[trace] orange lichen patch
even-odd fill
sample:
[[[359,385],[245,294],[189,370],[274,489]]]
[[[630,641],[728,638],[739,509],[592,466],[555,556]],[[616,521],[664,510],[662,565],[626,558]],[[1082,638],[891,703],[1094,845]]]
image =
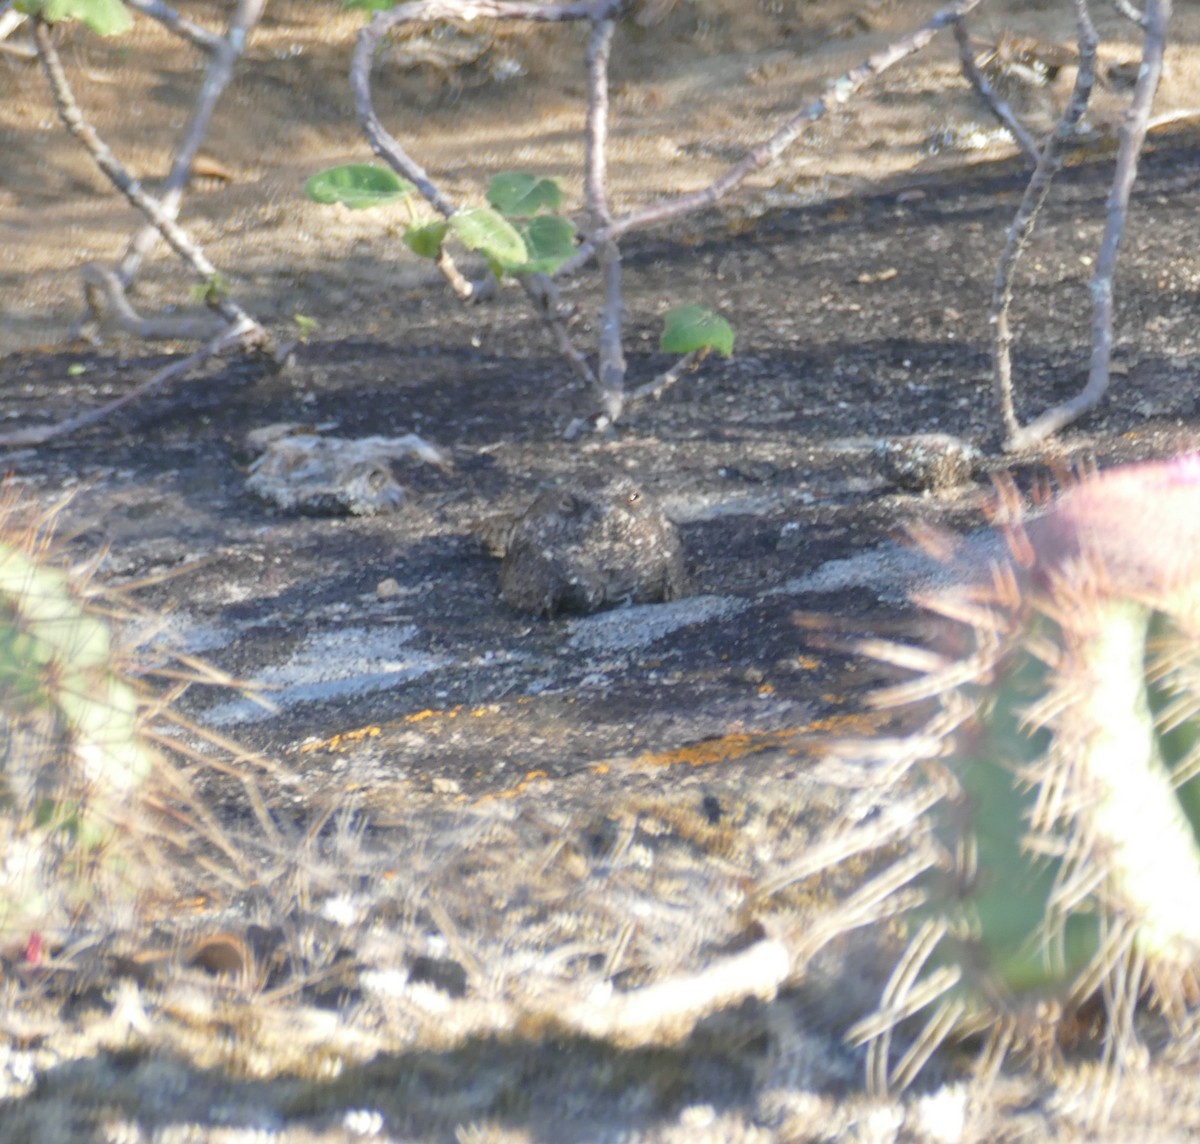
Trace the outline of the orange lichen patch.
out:
[[[479,718],[498,713],[499,709],[498,705],[492,704],[466,710],[463,705],[457,705],[448,709],[427,709],[404,716],[399,722],[404,725],[410,725],[427,721],[433,719],[454,719],[465,713],[474,718]]]
[[[760,733],[737,733],[714,739],[708,739],[669,751],[644,753],[633,760],[634,766],[671,766],[683,764],[698,766],[735,761],[769,748],[782,746],[802,732],[797,729],[778,732]]]
[[[546,770],[536,769],[527,773],[522,780],[509,789],[484,795],[477,801],[484,803],[497,799],[513,799],[526,792],[532,782],[548,781],[552,778]]]
[[[357,744],[368,738],[378,737],[382,732],[382,728],[376,725],[369,725],[361,728],[346,732],[337,733],[330,737],[316,742],[302,744],[299,748],[288,748],[284,754],[300,753],[307,754],[322,750],[333,751],[342,750],[353,744]]]
[[[447,710],[427,709],[407,715],[400,721],[404,724],[414,724],[437,718],[455,718],[461,711],[461,705]]]
[[[701,766],[738,761],[763,751],[782,748],[796,754],[816,753],[830,736],[871,734],[878,729],[879,716],[873,712],[836,715],[816,720],[802,727],[769,732],[735,733],[663,752],[647,752],[633,759],[633,766],[669,766],[680,765]],[[606,773],[601,763],[593,773]]]

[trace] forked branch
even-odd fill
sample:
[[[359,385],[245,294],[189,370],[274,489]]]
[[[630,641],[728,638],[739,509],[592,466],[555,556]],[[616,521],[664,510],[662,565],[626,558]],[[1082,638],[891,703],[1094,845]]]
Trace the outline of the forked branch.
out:
[[[158,200],[148,194],[137,180],[132,177],[92,127],[85,120],[75,99],[60,58],[54,45],[50,26],[38,16],[33,22],[33,33],[42,67],[51,87],[60,117],[70,133],[80,140],[100,169],[134,206],[148,218],[172,249],[206,282],[217,279],[217,270],[199,247],[162,207]],[[238,328],[245,343],[266,346],[270,344],[270,336],[246,311],[230,298],[214,290],[211,305],[231,327]]]
[[[993,333],[993,382],[1008,448],[1013,448],[1019,429],[1014,408],[1011,359],[1012,333],[1009,318],[1013,292],[1013,277],[1017,263],[1034,230],[1040,212],[1048,196],[1054,177],[1062,167],[1064,146],[1074,137],[1077,126],[1087,107],[1094,84],[1098,36],[1091,20],[1086,0],[1073,0],[1076,14],[1079,65],[1073,90],[1064,112],[1044,145],[1013,222],[1008,229],[1005,246],[997,267],[989,319]]]
[[[1142,60],[1131,104],[1119,127],[1116,168],[1108,200],[1107,220],[1090,287],[1093,301],[1091,358],[1087,383],[1075,397],[1047,411],[1023,429],[1018,427],[1012,412],[1010,387],[1007,399],[1001,394],[1008,438],[1004,447],[1013,451],[1035,445],[1096,407],[1106,392],[1110,378],[1113,313],[1113,279],[1128,212],[1128,206],[1162,73],[1173,0],[1149,0],[1145,16]],[[1082,30],[1087,11],[1085,0],[1076,0],[1077,11],[1081,11],[1081,75],[1086,67],[1094,76],[1095,54],[1093,41],[1090,59],[1085,61]]]

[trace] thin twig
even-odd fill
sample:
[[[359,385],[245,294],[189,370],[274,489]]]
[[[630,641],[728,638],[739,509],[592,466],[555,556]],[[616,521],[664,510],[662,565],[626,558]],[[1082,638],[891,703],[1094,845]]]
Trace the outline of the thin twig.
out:
[[[714,205],[743,183],[749,175],[775,162],[812,123],[822,118],[832,109],[846,104],[865,84],[902,60],[924,48],[939,32],[977,7],[981,0],[957,0],[938,12],[917,30],[872,54],[863,63],[827,85],[824,94],[786,122],[779,130],[706,188],[667,199],[659,203],[617,217],[555,273],[565,275],[574,274],[595,255],[599,243],[611,238],[617,238],[632,230],[653,226]]]
[[[975,54],[964,18],[953,21],[953,30],[959,51],[962,69],[966,77],[993,115],[1012,136],[1032,166],[1036,166],[1040,159],[1040,150],[1032,134],[1020,121],[1006,100],[1001,97],[976,62]]]
[[[90,324],[94,323],[99,330],[114,328],[139,339],[206,340],[213,338],[228,327],[219,316],[211,313],[202,317],[169,316],[153,318],[144,317],[134,309],[116,272],[97,263],[87,263],[81,269]]]
[[[1119,127],[1116,168],[1109,196],[1106,226],[1089,288],[1093,299],[1091,358],[1087,383],[1076,397],[1047,411],[1027,427],[1011,432],[1004,448],[1015,451],[1036,444],[1094,408],[1105,394],[1110,380],[1113,310],[1113,279],[1128,212],[1128,206],[1148,128],[1151,111],[1162,73],[1173,0],[1148,0],[1142,60],[1131,104]],[[1094,43],[1090,62],[1084,59],[1081,40],[1080,72],[1087,65],[1094,73]],[[1086,14],[1085,0],[1076,1]]]
[[[474,0],[425,0],[378,13],[359,34],[352,60],[350,77],[360,124],[374,152],[399,174],[413,183],[426,201],[446,219],[458,211],[458,206],[436,186],[426,170],[408,155],[377,117],[371,87],[371,68],[380,41],[399,25],[443,19],[470,20],[481,17],[551,22],[586,19],[618,10],[622,0],[597,0],[580,4],[479,3]],[[581,377],[594,386],[596,379],[583,353],[573,344],[565,321],[559,310],[557,292],[547,275],[520,276],[519,282],[563,353]],[[460,272],[451,254],[443,248],[435,263],[455,294],[464,301],[478,301],[494,293],[497,285],[493,275],[474,282]]]
[[[1143,29],[1147,29],[1147,13],[1139,9],[1127,0],[1111,0],[1113,7],[1123,16]]]
[[[443,217],[450,217],[458,208],[433,182],[423,167],[408,155],[393,136],[382,126],[374,109],[370,91],[370,71],[375,54],[381,41],[402,25],[443,20],[471,21],[482,18],[526,20],[531,22],[552,23],[612,18],[624,6],[625,0],[577,0],[571,3],[534,3],[517,0],[418,0],[378,12],[359,34],[352,60],[350,80],[356,99],[357,113],[372,149],[398,173],[416,185],[419,192]]]
[[[27,20],[26,14],[16,11],[11,7],[11,3],[0,4],[0,48],[7,53],[23,59],[36,59],[36,48],[31,44],[11,44],[7,42],[9,37]]]
[[[585,178],[585,202],[592,233],[598,235],[611,226],[612,218],[606,184],[609,97],[608,92],[608,66],[615,27],[614,19],[606,18],[594,22],[587,52],[589,102],[586,130]],[[597,243],[597,255],[603,283],[604,299],[599,332],[599,366],[597,394],[601,415],[611,423],[619,419],[623,407],[626,364],[623,349],[622,325],[623,313],[620,251],[615,238],[603,238]]]
[[[647,399],[657,400],[686,373],[704,360],[712,348],[706,346],[692,351],[683,356],[669,369],[660,374],[650,382],[644,384],[628,394],[627,403],[630,404]]]
[[[194,353],[163,368],[127,394],[98,408],[53,425],[32,427],[0,435],[0,447],[23,447],[40,445],[56,438],[63,437],[103,420],[119,409],[197,367],[222,350],[242,341],[255,332],[256,325],[251,321],[234,325]]]
[[[125,0],[127,6],[148,17],[157,20],[175,34],[185,39],[195,47],[205,52],[216,53],[224,42],[224,38],[182,16],[174,9],[159,0]]]
[[[163,210],[158,201],[146,193],[138,180],[133,179],[92,127],[85,121],[74,97],[47,23],[39,17],[33,19],[33,32],[41,64],[52,89],[60,117],[67,128],[86,148],[96,164],[133,205],[151,219],[169,245],[207,282],[218,276],[216,269],[190,237]],[[268,333],[233,300],[224,295],[213,300],[213,306],[230,324],[239,329],[239,338],[262,345],[271,343]]]
[[[159,202],[163,212],[173,220],[177,217],[183,194],[190,178],[195,157],[208,131],[210,120],[216,105],[231,79],[237,61],[244,50],[248,34],[261,18],[267,0],[239,0],[225,35],[217,36],[186,21],[157,0],[133,0],[132,6],[154,17],[209,52],[210,58],[202,86],[171,169],[159,190]],[[116,272],[126,288],[136,279],[142,261],[159,239],[159,228],[152,223],[145,226],[132,238]],[[200,44],[193,37],[193,33],[203,32],[208,39]],[[173,24],[166,14],[173,16],[178,23]]]
[[[557,286],[547,274],[518,275],[519,283],[553,338],[559,351],[570,363],[582,380],[594,387],[598,384],[596,376],[589,364],[586,354],[577,347],[571,339],[567,324],[569,314],[565,312]]]
[[[630,1048],[676,1044],[686,1039],[701,1020],[754,998],[766,1002],[773,1000],[781,986],[804,967],[794,965],[791,952],[782,942],[767,937],[734,954],[726,955],[700,970],[674,976],[628,992],[588,999],[534,997],[527,1000],[528,1010],[520,1015],[521,1025],[587,1037]]]
[[[1009,320],[1015,267],[1032,233],[1055,176],[1062,166],[1064,145],[1074,136],[1076,127],[1086,108],[1094,83],[1098,36],[1090,18],[1086,0],[1073,0],[1076,13],[1079,65],[1071,97],[1058,123],[1042,148],[1040,159],[1029,181],[1015,217],[1007,232],[1005,246],[997,267],[989,316],[993,331],[993,382],[1008,448],[1012,448],[1019,430],[1013,402],[1011,356],[1012,333]]]

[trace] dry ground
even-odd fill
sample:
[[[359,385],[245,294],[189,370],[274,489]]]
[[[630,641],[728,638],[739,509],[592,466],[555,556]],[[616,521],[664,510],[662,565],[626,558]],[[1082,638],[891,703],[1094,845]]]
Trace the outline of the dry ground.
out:
[[[748,888],[806,849],[837,801],[811,778],[815,745],[832,731],[872,729],[862,709],[876,670],[804,644],[793,611],[830,612],[874,628],[914,624],[904,598],[936,571],[893,542],[908,519],[978,528],[987,477],[937,498],[897,490],[876,465],[876,441],[934,429],[975,441],[997,469],[985,312],[994,257],[1023,185],[1023,169],[958,78],[952,43],[940,42],[807,137],[722,211],[624,244],[632,380],[645,380],[667,363],[654,349],[658,312],[691,298],[721,309],[738,327],[737,356],[708,364],[606,436],[568,445],[560,432],[585,399],[516,296],[464,310],[398,242],[394,219],[316,207],[300,193],[304,177],[332,162],[366,158],[345,78],[357,18],[326,4],[276,3],[218,114],[207,150],[233,178],[197,185],[183,215],[248,309],[283,333],[299,313],[319,323],[287,374],[231,360],[55,445],[7,454],[5,464],[39,499],[78,490],[65,515],[80,553],[110,545],[107,573],[119,581],[173,573],[147,593],[188,647],[275,688],[282,713],[269,719],[218,692],[192,696],[197,713],[287,762],[303,782],[272,793],[282,818],[351,805],[372,824],[362,854],[342,855],[389,947],[358,917],[341,936],[314,902],[291,936],[266,942],[264,965],[289,941],[328,969],[348,950],[377,976],[292,992],[281,970],[266,997],[179,973],[124,987],[104,978],[56,1008],[11,985],[1,1135],[7,1140],[345,1140],[910,1140],[1098,1138],[1080,1119],[1087,1061],[1041,1083],[1016,1070],[982,1104],[969,1102],[951,1053],[905,1102],[864,1098],[860,1057],[836,1033],[878,997],[876,939],[839,949],[774,1001],[713,1019],[682,1044],[628,1050],[488,1018],[488,1003],[612,978],[625,988],[696,970],[812,905],[789,899],[751,919]],[[624,33],[617,50],[613,182],[622,206],[702,184],[832,76],[929,14],[925,4],[733,3],[683,2],[663,27]],[[53,421],[134,386],[165,360],[161,350],[119,338],[97,349],[59,341],[77,313],[81,262],[116,258],[135,221],[62,131],[32,65],[0,59],[0,407],[7,425]],[[1022,479],[1049,460],[1111,462],[1195,447],[1200,226],[1200,135],[1186,113],[1155,135],[1137,193],[1118,284],[1117,384],[1102,410],[1017,470]],[[521,506],[545,483],[597,466],[631,471],[681,525],[696,594],[678,604],[542,623],[506,610],[470,525],[491,512]],[[560,176],[579,205],[581,38],[572,30],[504,36],[462,69],[393,60],[380,83],[380,113],[452,195],[477,199],[489,173],[521,167]],[[1090,136],[1071,159],[1021,277],[1017,371],[1026,417],[1077,389],[1086,370],[1087,270],[1102,224],[1120,85],[1099,92]],[[246,430],[281,420],[332,426],[343,436],[416,431],[453,454],[454,470],[402,469],[411,497],[393,517],[291,518],[246,492]],[[164,168],[198,75],[192,58],[143,25],[135,38],[105,45],[68,33],[65,57],[84,106],[122,157],[149,179]],[[1133,1084],[1105,1129],[1110,1139],[1191,1139],[1200,1129],[1200,1097],[1186,1069],[1160,1063]],[[1200,109],[1200,13],[1182,4],[1160,114]],[[985,4],[977,29],[1069,41],[1069,5]],[[282,920],[279,901],[214,899],[183,925],[255,935]],[[187,278],[164,256],[148,265],[136,302],[146,310],[189,305]],[[1127,24],[1099,9],[1106,66],[1135,57]],[[1041,122],[1071,79],[1068,67],[1054,85],[1013,92]],[[583,342],[593,335],[594,282],[570,285]],[[395,998],[379,981],[395,970],[411,984]]]

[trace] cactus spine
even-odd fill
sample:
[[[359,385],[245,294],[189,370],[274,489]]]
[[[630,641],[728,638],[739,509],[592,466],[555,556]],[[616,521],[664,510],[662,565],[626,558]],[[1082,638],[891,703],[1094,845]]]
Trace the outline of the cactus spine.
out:
[[[1194,1002],[1200,954],[1200,486],[1200,459],[1183,459],[1130,467],[1081,481],[1041,518],[1007,524],[1011,561],[986,584],[929,602],[934,613],[954,622],[954,647],[922,678],[881,695],[884,705],[933,699],[936,711],[919,741],[937,745],[915,752],[905,773],[939,794],[924,819],[929,860],[917,880],[924,902],[908,916],[909,944],[885,989],[879,1010],[851,1031],[852,1040],[867,1043],[871,1085],[880,1090],[909,1083],[947,1036],[990,1029],[987,1053],[994,1062],[1026,1037],[1041,1040],[1089,997],[1100,996],[1106,1009],[1106,1054],[1118,1064],[1134,1038],[1133,1019],[1137,1002],[1149,993],[1173,1022]],[[894,1065],[891,1052],[897,1026],[921,1013],[925,1024]]]
[[[130,857],[121,851],[136,812],[136,794],[151,772],[155,756],[140,733],[141,705],[138,693],[125,677],[109,626],[89,601],[87,575],[58,566],[45,541],[47,518],[20,523],[23,513],[10,493],[0,502],[0,729],[4,738],[0,784],[0,940],[24,939],[32,932],[61,927],[91,899],[102,897],[118,884],[132,888]]]

